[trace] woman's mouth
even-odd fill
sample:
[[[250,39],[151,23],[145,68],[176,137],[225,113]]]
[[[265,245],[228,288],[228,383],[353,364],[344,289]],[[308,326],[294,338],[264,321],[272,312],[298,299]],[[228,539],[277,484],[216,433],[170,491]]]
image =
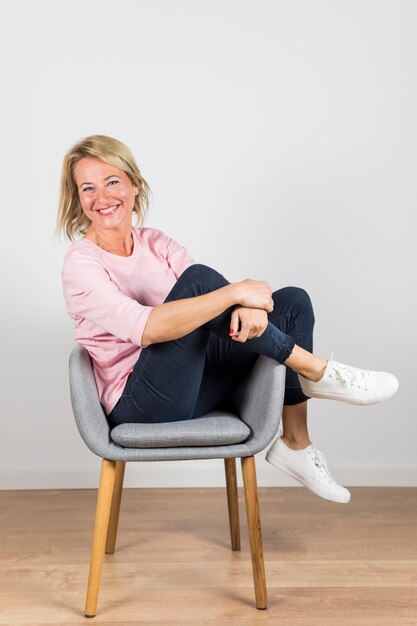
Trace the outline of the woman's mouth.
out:
[[[119,208],[120,204],[115,204],[117,205],[112,205],[112,206],[97,210],[96,212],[97,212],[102,215],[105,216],[111,215]]]

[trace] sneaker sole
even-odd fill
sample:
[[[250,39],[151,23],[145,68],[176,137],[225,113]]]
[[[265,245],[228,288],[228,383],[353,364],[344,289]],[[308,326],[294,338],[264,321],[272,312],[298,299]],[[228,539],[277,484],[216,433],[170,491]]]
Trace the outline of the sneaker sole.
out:
[[[301,474],[270,451],[268,451],[265,458],[270,463],[299,482],[315,494],[325,499],[339,503],[348,503],[351,499],[337,498],[337,496],[332,496],[322,488],[322,486],[314,481],[305,477],[305,475]]]
[[[302,388],[303,394],[311,398],[326,399],[338,401],[356,405],[360,405],[362,406],[374,404],[381,402],[383,400],[375,399],[368,402],[358,399],[352,398],[348,396],[332,394],[321,393],[311,392],[310,390],[306,390]]]

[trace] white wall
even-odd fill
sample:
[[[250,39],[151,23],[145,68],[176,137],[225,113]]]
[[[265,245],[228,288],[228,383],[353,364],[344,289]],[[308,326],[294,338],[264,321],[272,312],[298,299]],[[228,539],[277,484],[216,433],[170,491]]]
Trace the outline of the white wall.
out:
[[[415,385],[416,310],[414,213],[416,209],[417,4],[411,0],[296,1],[78,0],[17,1],[3,5],[1,25],[2,95],[0,99],[1,163],[2,374],[0,460],[2,489],[97,486],[99,460],[86,449],[74,425],[67,386],[67,359],[73,344],[72,324],[64,309],[60,280],[61,263],[68,244],[53,239],[61,163],[65,152],[78,138],[95,133],[114,135],[130,146],[155,196],[146,225],[159,228],[186,245],[196,260],[214,266],[232,281],[248,277],[269,280],[274,290],[287,285],[302,286],[310,293],[316,312],[315,352],[360,367],[393,371],[401,382],[397,395],[385,403],[364,408],[317,400],[310,401],[310,436],[326,455],[334,474],[346,484],[417,485]],[[218,462],[129,465],[127,486],[222,484],[222,465]],[[258,469],[260,484],[290,484],[259,456]]]

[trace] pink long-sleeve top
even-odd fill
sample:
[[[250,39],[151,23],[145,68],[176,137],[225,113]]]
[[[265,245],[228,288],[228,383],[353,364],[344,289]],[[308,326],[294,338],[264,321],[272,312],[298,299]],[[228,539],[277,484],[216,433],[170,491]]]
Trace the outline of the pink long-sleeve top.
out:
[[[66,308],[75,325],[75,340],[85,346],[91,356],[99,397],[105,411],[108,415],[121,396],[127,380],[143,348],[142,335],[149,316],[154,307],[162,304],[179,277],[185,269],[195,263],[185,248],[158,229],[143,227],[132,228],[133,252],[129,257],[120,256],[106,251],[87,239],[83,239],[72,242],[65,256],[62,272],[62,280]]]

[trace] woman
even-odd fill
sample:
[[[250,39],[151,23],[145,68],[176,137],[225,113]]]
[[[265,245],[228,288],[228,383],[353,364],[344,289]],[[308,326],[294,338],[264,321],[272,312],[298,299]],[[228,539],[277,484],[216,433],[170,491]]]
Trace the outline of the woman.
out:
[[[248,279],[231,284],[215,269],[194,262],[185,248],[156,228],[132,227],[132,213],[136,214],[141,225],[147,209],[149,189],[128,147],[112,137],[96,135],[83,139],[68,151],[63,161],[60,204],[56,230],[64,230],[69,239],[82,235],[70,245],[64,261],[62,276],[66,307],[75,324],[75,338],[87,348],[91,356],[100,399],[111,426],[126,422],[163,422],[196,418],[217,407],[231,390],[247,373],[261,354],[287,365],[282,421],[283,431],[268,451],[267,460],[299,481],[317,495],[336,502],[349,502],[351,493],[332,478],[323,455],[310,442],[307,425],[307,400],[312,397],[327,398],[355,404],[372,404],[390,397],[398,389],[398,381],[391,373],[362,370],[314,355],[312,351],[314,315],[310,298],[304,289],[288,286],[273,292],[267,282]]]

